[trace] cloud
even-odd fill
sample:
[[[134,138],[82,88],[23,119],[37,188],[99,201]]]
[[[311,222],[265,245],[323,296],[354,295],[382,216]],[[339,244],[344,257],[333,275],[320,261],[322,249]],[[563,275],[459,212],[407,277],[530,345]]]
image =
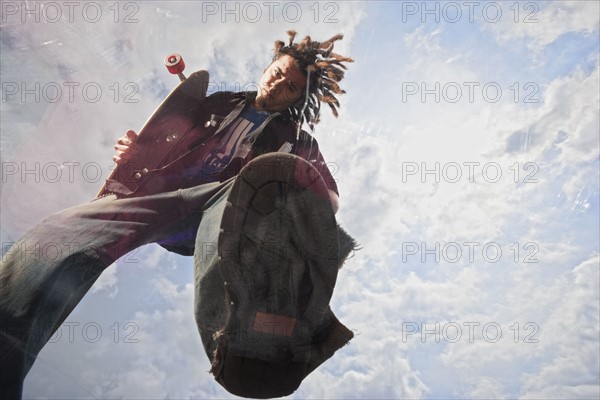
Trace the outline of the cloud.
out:
[[[568,285],[563,291],[562,301],[552,309],[544,329],[541,345],[546,354],[550,353],[553,357],[540,365],[539,370],[524,375],[524,398],[554,397],[559,398],[597,398],[599,393],[599,362],[600,346],[598,342],[598,333],[600,309],[598,302],[600,295],[598,284],[600,280],[599,271],[600,259],[597,254],[574,267],[569,277]]]
[[[501,18],[499,22],[484,25],[494,33],[500,43],[507,44],[522,41],[532,50],[539,51],[562,36],[569,33],[578,33],[590,36],[598,31],[600,10],[597,2],[581,2],[557,1],[555,2],[542,3],[532,2],[519,4],[515,9],[514,5],[509,12],[505,7],[504,12],[512,14],[512,18]]]
[[[113,266],[108,268],[103,272],[98,280],[94,284],[91,290],[93,293],[101,291],[106,291],[109,298],[113,298],[118,293],[117,278],[117,266]]]
[[[585,239],[597,234],[594,206],[597,196],[598,120],[598,69],[583,70],[574,59],[569,74],[539,82],[536,104],[516,103],[508,86],[514,81],[525,82],[518,70],[500,80],[488,75],[492,67],[482,59],[479,66],[468,63],[471,56],[441,45],[450,28],[422,26],[408,32],[397,56],[388,53],[387,64],[396,66],[384,84],[374,88],[360,84],[349,87],[345,100],[357,112],[343,115],[336,135],[320,138],[321,146],[336,160],[341,196],[340,218],[351,233],[356,231],[364,248],[342,273],[334,297],[348,324],[361,332],[357,339],[361,354],[377,354],[383,364],[405,365],[404,376],[417,375],[424,390],[417,396],[510,398],[526,395],[548,397],[552,392],[535,392],[522,383],[530,374],[538,379],[539,391],[545,382],[554,382],[554,376],[542,372],[546,365],[559,365],[593,375],[594,369],[581,370],[582,365],[597,365],[597,361],[577,352],[567,359],[549,349],[553,346],[580,343],[578,336],[567,338],[552,329],[551,319],[565,294],[577,289],[563,276],[573,269],[568,267],[598,247],[596,242]],[[419,94],[402,102],[402,83],[425,83],[431,91],[435,82],[476,82],[495,82],[503,86],[505,96],[496,104],[479,97],[474,103],[435,101],[433,93],[423,100]],[[474,263],[463,259],[453,264],[442,255],[439,263],[422,251],[405,261],[402,245],[411,242],[433,249],[435,244],[479,242]],[[399,332],[404,323],[432,329],[439,323],[440,329],[461,326],[463,335],[458,344],[444,340],[434,343],[430,333],[423,344],[419,331],[404,343]],[[588,396],[598,392],[598,382],[588,379],[571,392],[572,381],[561,380],[555,393]],[[363,388],[377,375],[384,387],[397,378],[392,374],[380,375],[359,361],[346,356],[364,369],[356,386]],[[499,242],[504,253],[498,262],[489,262],[482,258],[481,245]],[[573,309],[560,311],[576,316],[576,309],[598,299],[597,291],[573,300]],[[483,328],[487,323],[502,328],[502,339],[496,343],[485,339]],[[454,183],[442,172],[457,163],[464,178]],[[478,322],[475,341],[467,341],[465,324]],[[375,343],[389,337],[395,351],[382,351]],[[483,169],[487,166],[499,166],[502,180],[492,182],[495,168]],[[361,108],[368,109],[368,104],[376,104],[377,115],[357,111]],[[479,163],[471,176],[465,163]],[[599,327],[592,323],[587,330],[597,336]],[[401,394],[384,394],[371,387],[380,397],[395,397]],[[458,382],[447,382],[447,376],[456,376]],[[596,354],[597,350],[586,346],[588,354]],[[416,174],[407,174],[408,167],[416,168]],[[333,124],[322,130],[336,130]]]

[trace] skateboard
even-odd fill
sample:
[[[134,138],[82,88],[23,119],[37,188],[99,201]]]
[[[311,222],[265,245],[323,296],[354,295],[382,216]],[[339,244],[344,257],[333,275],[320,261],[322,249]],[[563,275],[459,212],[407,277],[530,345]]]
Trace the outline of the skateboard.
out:
[[[98,193],[97,198],[113,193],[118,193],[127,195],[134,194],[144,186],[151,177],[150,171],[160,167],[169,156],[186,137],[196,124],[198,115],[202,109],[202,104],[207,92],[209,77],[208,72],[203,70],[194,72],[187,79],[183,73],[186,64],[180,54],[175,53],[165,57],[165,65],[170,73],[178,75],[181,81],[162,102],[143,126],[139,133],[136,143],[138,148],[135,156],[125,164],[117,165]]]

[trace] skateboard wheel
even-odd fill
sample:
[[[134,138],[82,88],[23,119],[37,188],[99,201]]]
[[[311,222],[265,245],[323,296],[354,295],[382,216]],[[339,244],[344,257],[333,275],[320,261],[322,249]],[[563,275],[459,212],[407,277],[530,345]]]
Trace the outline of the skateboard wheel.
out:
[[[174,53],[167,56],[164,61],[165,65],[170,73],[175,74],[179,74],[183,72],[185,68],[185,62],[179,53]]]

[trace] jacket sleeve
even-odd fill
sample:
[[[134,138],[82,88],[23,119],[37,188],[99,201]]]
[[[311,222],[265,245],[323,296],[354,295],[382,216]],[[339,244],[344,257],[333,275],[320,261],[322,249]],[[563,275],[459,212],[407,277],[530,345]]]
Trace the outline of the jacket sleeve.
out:
[[[318,142],[314,137],[303,131],[296,150],[292,152],[310,162],[319,172],[328,188],[333,191],[339,196],[339,193],[337,185],[337,181],[333,176],[330,169],[336,170],[335,163],[326,162],[319,148]]]

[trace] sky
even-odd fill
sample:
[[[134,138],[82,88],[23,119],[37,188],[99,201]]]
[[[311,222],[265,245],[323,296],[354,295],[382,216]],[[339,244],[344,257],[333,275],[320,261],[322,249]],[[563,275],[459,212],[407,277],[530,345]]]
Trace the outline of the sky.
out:
[[[339,118],[325,114],[314,133],[341,191],[338,221],[361,245],[340,271],[331,304],[338,318],[356,334],[354,339],[308,377],[290,398],[464,399],[485,398],[545,398],[596,399],[600,396],[599,103],[599,3],[594,1],[402,2],[202,2],[198,1],[66,2],[2,2],[0,15],[1,147],[2,166],[0,228],[2,251],[50,213],[91,200],[111,172],[114,141],[129,128],[138,129],[179,80],[164,69],[162,58],[175,51],[183,55],[189,72],[205,68],[211,75],[211,91],[251,88],[270,61],[274,40],[287,40],[287,29],[322,41],[341,31],[345,36],[334,49],[355,59],[346,74]],[[109,267],[40,354],[25,382],[25,398],[234,398],[214,381],[193,318],[193,260],[149,244],[128,254]]]

